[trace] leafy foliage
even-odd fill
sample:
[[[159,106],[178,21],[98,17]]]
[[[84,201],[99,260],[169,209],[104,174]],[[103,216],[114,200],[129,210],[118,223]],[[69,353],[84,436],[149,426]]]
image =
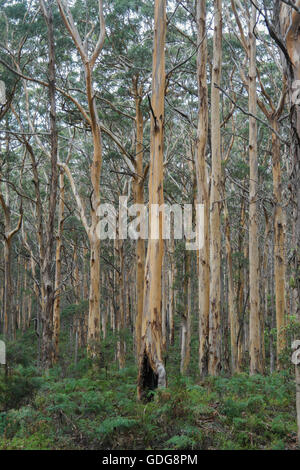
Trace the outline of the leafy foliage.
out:
[[[111,361],[108,371],[100,365],[97,369],[84,357],[75,365],[69,367],[67,375],[59,364],[46,376],[41,376],[36,367],[16,365],[7,378],[3,371],[0,376],[0,449],[220,449],[289,449],[295,447],[296,433],[294,392],[294,384],[288,372],[276,373],[268,377],[257,376],[249,378],[245,373],[231,377],[208,378],[201,383],[196,377],[181,377],[171,374],[168,388],[155,392],[153,401],[146,404],[138,403],[136,397],[136,365],[130,364],[120,372]]]

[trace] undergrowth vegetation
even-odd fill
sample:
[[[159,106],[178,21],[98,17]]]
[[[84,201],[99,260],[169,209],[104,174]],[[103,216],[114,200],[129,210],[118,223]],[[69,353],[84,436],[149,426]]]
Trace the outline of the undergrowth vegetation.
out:
[[[114,345],[109,338],[103,345],[103,355],[101,360],[92,364],[83,353],[75,364],[66,341],[62,357],[68,357],[51,370],[47,376],[42,376],[34,361],[35,353],[35,340],[33,332],[28,332],[16,342],[9,344],[8,351],[9,370],[7,376],[2,368],[0,375],[0,449],[192,449],[294,449],[296,444],[295,386],[292,374],[288,371],[265,376],[250,377],[246,373],[230,377],[209,378],[200,382],[196,372],[187,377],[181,377],[175,374],[175,357],[169,357],[169,383],[167,388],[156,391],[153,400],[147,403],[138,403],[136,397],[136,382],[137,372],[135,364],[128,362],[127,367],[119,371],[112,361]]]

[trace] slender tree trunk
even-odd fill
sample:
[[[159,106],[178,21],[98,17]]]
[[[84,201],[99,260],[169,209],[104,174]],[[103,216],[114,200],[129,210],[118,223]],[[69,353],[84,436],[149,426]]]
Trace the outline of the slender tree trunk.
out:
[[[86,300],[88,299],[88,288],[89,284],[88,273],[88,264],[87,260],[88,256],[88,252],[87,248],[84,248],[83,251],[83,299]]]
[[[220,86],[221,78],[222,54],[222,0],[214,0],[214,29],[213,52],[212,88],[211,97],[211,134],[212,156],[211,192],[210,203],[210,263],[211,267],[210,282],[210,302],[209,347],[209,373],[214,376],[219,374],[221,367],[220,347],[221,343],[221,337],[220,333],[221,329],[220,293],[221,289],[221,223],[220,219],[221,209],[221,186],[222,182],[221,167],[221,143],[220,120],[220,91],[215,85]]]
[[[119,239],[115,240],[116,248],[116,256],[118,269],[117,276],[117,296],[118,300],[117,305],[117,318],[116,318],[118,338],[117,345],[117,357],[119,364],[120,369],[124,368],[125,364],[124,332],[125,324],[124,319],[125,309],[124,298],[125,300],[124,291],[124,261],[123,240]]]
[[[297,436],[298,442],[298,446],[300,446],[300,365],[298,365],[295,367],[296,371],[296,401],[297,417],[297,421],[298,431]]]
[[[237,313],[235,305],[234,296],[235,298],[234,287],[233,271],[232,260],[232,255],[230,233],[230,225],[227,206],[225,203],[225,225],[226,247],[227,258],[228,276],[228,306],[230,325],[231,354],[231,361],[232,373],[238,372],[238,320]]]
[[[59,199],[58,222],[58,231],[56,245],[55,272],[55,296],[53,314],[53,325],[54,323],[53,338],[54,346],[53,353],[54,355],[53,360],[55,364],[58,360],[59,348],[60,322],[60,311],[61,289],[61,263],[62,241],[63,230],[64,216],[64,174],[63,170],[60,170],[59,181]]]
[[[260,267],[259,263],[258,218],[257,204],[258,190],[258,165],[257,142],[257,123],[255,118],[249,117],[249,150],[250,172],[250,188],[249,211],[249,274],[250,296],[250,374],[264,373],[263,352],[263,345],[264,337],[261,328],[261,318],[259,288],[260,283],[259,278],[259,273]],[[250,48],[249,79],[249,111],[252,115],[256,115],[257,106],[256,83],[256,38],[254,33],[254,29],[256,25],[256,7],[252,4],[251,11],[251,16],[249,24],[249,44]]]
[[[300,319],[300,147],[299,143],[300,139],[300,107],[295,102],[293,98],[296,89],[295,84],[299,87],[300,73],[300,57],[299,53],[300,43],[300,14],[294,9],[281,1],[276,0],[274,6],[274,19],[280,36],[283,40],[281,44],[285,51],[285,55],[282,54],[282,60],[285,73],[287,77],[287,81],[289,96],[291,135],[292,170],[290,180],[291,194],[294,205],[294,255],[293,259],[294,271],[293,275],[294,279],[294,310],[293,314]],[[294,4],[296,8],[300,9],[300,0],[295,0]]]
[[[116,280],[117,276],[115,268],[113,271],[112,284],[112,309],[111,322],[111,326],[113,333],[114,334],[115,334],[116,326]]]
[[[184,264],[184,283],[183,290],[184,302],[182,315],[181,336],[181,361],[180,370],[182,374],[186,373],[188,369],[190,361],[190,352],[191,330],[191,284],[190,261],[190,251],[185,251]]]
[[[45,255],[41,262],[41,276],[43,287],[44,300],[41,318],[42,322],[42,346],[41,355],[42,367],[47,370],[52,365],[53,357],[53,310],[55,293],[54,286],[54,277],[52,271],[52,266],[54,250],[54,228],[56,204],[58,176],[57,165],[58,139],[56,124],[56,87],[55,52],[53,22],[53,14],[52,10],[53,0],[48,0],[47,8],[45,2],[41,0],[41,4],[48,32],[48,53],[49,57],[48,72],[49,90],[50,120],[50,134],[51,156],[51,169],[49,193],[49,208],[48,217],[45,234]]]
[[[12,284],[11,269],[11,262],[12,258],[11,249],[11,238],[6,238],[4,245],[4,274],[5,278],[4,283],[4,336],[12,339],[13,335],[13,326],[14,322],[12,317],[13,313],[12,312],[11,303],[13,296]]]
[[[270,297],[270,303],[269,307],[270,311],[269,315],[270,321],[270,326],[272,330],[276,328],[276,317],[274,297],[275,297],[274,292],[274,257],[272,256],[271,260],[270,275],[269,283]],[[273,373],[275,369],[275,363],[276,359],[275,354],[274,339],[273,334],[270,337],[270,372]],[[271,250],[272,254],[274,253],[274,234],[272,234],[271,246]]]
[[[170,345],[174,345],[175,330],[174,325],[175,303],[175,263],[174,259],[175,253],[174,230],[174,223],[172,220],[171,225],[171,235],[170,233],[171,238],[169,244],[169,261],[170,265],[169,268],[169,341]]]
[[[243,197],[241,206],[240,229],[238,239],[239,255],[238,281],[237,294],[237,308],[239,325],[238,336],[238,370],[241,371],[243,366],[243,333],[244,311],[244,258],[244,250],[243,248],[245,236],[245,200]]]
[[[134,181],[134,191],[135,203],[143,205],[144,203],[144,179],[142,178],[143,172],[143,117],[141,108],[142,96],[142,88],[138,86],[138,77],[135,77],[133,81],[133,88],[135,97],[136,117],[136,157],[135,159],[137,176]],[[139,237],[136,243],[136,323],[135,327],[136,333],[136,350],[137,358],[139,357],[141,346],[141,334],[143,311],[144,287],[145,259],[145,242],[142,236]]]
[[[79,305],[80,300],[80,280],[79,267],[78,248],[78,242],[75,238],[74,245],[73,259],[74,267],[74,286],[75,304]]]
[[[28,322],[28,291],[27,293],[28,285],[28,274],[27,276],[28,270],[28,263],[27,258],[24,262],[24,273],[23,288],[22,309],[22,332],[25,332],[27,328]]]
[[[32,316],[32,287],[29,291],[28,289],[27,300],[27,311],[26,328],[28,329],[30,328]],[[29,262],[28,264],[28,272],[29,270]]]
[[[270,239],[271,226],[269,218],[266,210],[264,208],[265,218],[265,223],[264,244],[262,266],[262,270],[261,274],[263,282],[262,299],[261,310],[262,308],[263,314],[264,324],[268,326],[270,332],[272,328],[272,316],[270,316],[271,306],[271,302],[269,301],[270,271],[269,263],[270,245]],[[270,336],[270,369],[271,367],[271,361],[272,341],[271,334]]]
[[[163,250],[162,227],[162,216],[159,214],[159,239],[154,239],[151,233],[151,226],[153,222],[150,209],[150,234],[145,270],[145,280],[141,347],[139,359],[138,388],[138,396],[141,400],[146,394],[148,390],[166,386],[166,374],[162,356],[162,321],[161,312],[162,308],[161,287]],[[153,65],[151,111],[151,134],[149,192],[149,209],[154,204],[163,204],[163,159],[164,137],[164,104],[165,82],[165,47],[166,25],[166,0],[155,0]]]
[[[89,117],[83,108],[80,109],[83,117],[90,124],[93,142],[93,156],[90,171],[92,190],[90,216],[91,222],[88,224],[83,204],[77,189],[70,170],[66,164],[59,163],[65,170],[69,179],[81,218],[81,220],[88,235],[90,247],[90,277],[89,300],[88,337],[88,346],[87,351],[90,357],[95,357],[99,351],[100,345],[100,242],[97,231],[100,220],[100,182],[102,163],[102,145],[101,128],[96,103],[96,99],[93,84],[93,70],[97,59],[102,50],[105,39],[105,23],[103,11],[103,1],[99,0],[99,13],[100,31],[96,45],[90,56],[83,44],[71,13],[62,0],[57,0],[60,12],[65,25],[79,52],[84,68],[85,75],[86,95],[89,112]],[[86,36],[85,42],[89,39]]]
[[[162,342],[163,352],[165,355],[167,348],[167,319],[168,297],[168,280],[167,263],[166,242],[164,239],[164,251],[162,263]]]
[[[108,304],[108,300],[106,297],[106,274],[104,270],[101,270],[101,292],[105,292],[105,299],[103,299],[105,303],[105,308],[101,317],[101,330],[103,339],[105,342],[107,335],[107,328],[108,310],[109,306]],[[102,296],[103,298],[103,293]]]
[[[15,336],[17,319],[16,316],[16,310],[13,309],[12,301],[13,297],[13,290],[11,270],[12,268],[12,241],[15,234],[20,230],[23,216],[22,209],[17,226],[12,231],[11,224],[11,212],[8,199],[6,201],[1,192],[0,193],[0,203],[3,209],[5,221],[4,224],[5,228],[4,239],[4,297],[3,301],[4,313],[3,315],[4,319],[4,336],[12,340]]]
[[[90,234],[90,278],[89,301],[88,331],[88,352],[91,357],[95,357],[99,353],[100,341],[100,241],[96,233],[96,227],[94,233]]]
[[[0,295],[0,334],[4,335],[4,279],[1,278]]]
[[[280,147],[280,142],[275,132],[278,132],[278,122],[275,118],[271,123],[274,133],[272,133],[272,147],[273,169],[273,189],[275,206],[274,221],[274,235],[275,239],[274,244],[274,263],[275,285],[276,311],[277,343],[277,367],[280,368],[280,355],[285,347],[286,343],[284,330],[285,324],[286,305],[285,286],[286,281],[285,248],[285,227],[282,203],[281,174]]]
[[[21,281],[22,283],[21,276],[22,278],[21,272],[20,257],[18,254],[17,259],[17,270],[16,274],[17,278],[16,287],[16,297],[18,300],[14,308],[15,322],[13,330],[13,338],[15,341],[16,337],[17,331],[21,329],[21,325],[22,305],[22,300]]]
[[[209,278],[210,274],[209,261],[209,195],[207,167],[205,159],[206,155],[206,151],[208,130],[208,103],[207,74],[206,70],[207,62],[206,15],[206,0],[197,0],[197,41],[198,47],[197,66],[199,111],[198,112],[198,125],[196,155],[197,193],[198,204],[204,204],[204,245],[198,254],[198,285],[199,307],[199,370],[202,377],[206,376],[208,372],[209,321]]]

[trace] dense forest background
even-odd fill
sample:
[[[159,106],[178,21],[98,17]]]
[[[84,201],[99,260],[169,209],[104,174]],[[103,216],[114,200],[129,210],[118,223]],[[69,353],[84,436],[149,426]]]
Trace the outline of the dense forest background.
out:
[[[0,332],[7,349],[7,363],[0,368],[0,449],[296,449],[300,438],[297,420],[300,428],[300,374],[297,354],[300,342],[300,296],[299,267],[300,245],[300,122],[298,92],[300,85],[299,41],[300,1],[238,0],[153,0],[70,0],[0,0],[0,239]],[[118,212],[120,197],[127,204],[204,204],[204,246],[198,251],[186,251],[186,240],[170,236],[168,240],[119,239],[98,240],[99,205],[112,204]]]

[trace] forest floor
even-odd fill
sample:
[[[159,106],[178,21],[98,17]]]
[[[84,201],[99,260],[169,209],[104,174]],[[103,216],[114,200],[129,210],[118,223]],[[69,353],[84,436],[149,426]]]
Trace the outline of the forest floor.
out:
[[[107,368],[103,367],[103,360],[93,365],[84,357],[78,360],[76,365],[62,361],[50,371],[49,376],[41,375],[33,364],[33,359],[36,349],[33,332],[27,332],[23,338],[9,345],[8,352],[8,361],[11,365],[8,377],[0,370],[0,449],[51,449],[147,449],[151,450],[188,449],[296,449],[295,385],[292,373],[285,371],[267,376],[250,377],[245,373],[229,377],[208,378],[201,382],[197,376],[183,377],[176,375],[171,365],[168,370],[169,388],[155,392],[152,402],[138,403],[136,397],[136,367],[133,363],[121,371],[111,362]]]

